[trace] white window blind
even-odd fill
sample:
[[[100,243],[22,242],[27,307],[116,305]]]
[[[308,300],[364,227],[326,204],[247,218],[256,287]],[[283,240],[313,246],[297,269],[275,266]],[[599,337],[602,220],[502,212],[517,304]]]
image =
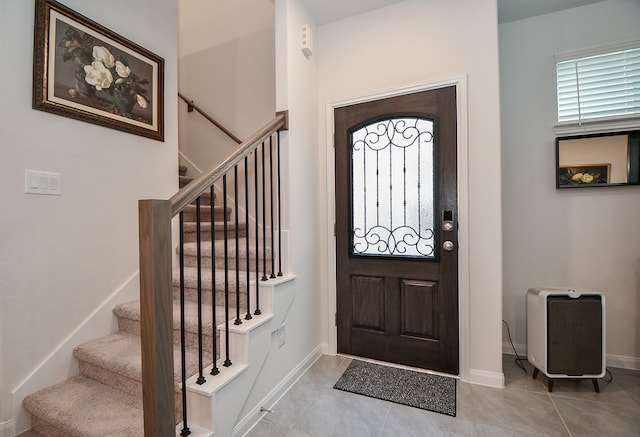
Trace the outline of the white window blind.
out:
[[[579,123],[586,120],[609,119],[640,114],[640,47],[636,47],[612,52],[565,60],[556,60],[557,74],[558,123]]]

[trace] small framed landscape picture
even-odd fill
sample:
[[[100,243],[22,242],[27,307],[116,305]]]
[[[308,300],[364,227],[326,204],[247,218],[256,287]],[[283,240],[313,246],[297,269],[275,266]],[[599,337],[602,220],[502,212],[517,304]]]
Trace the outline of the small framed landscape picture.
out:
[[[99,24],[52,0],[36,0],[34,42],[33,89],[33,108],[158,140],[164,142],[164,59],[158,56]]]

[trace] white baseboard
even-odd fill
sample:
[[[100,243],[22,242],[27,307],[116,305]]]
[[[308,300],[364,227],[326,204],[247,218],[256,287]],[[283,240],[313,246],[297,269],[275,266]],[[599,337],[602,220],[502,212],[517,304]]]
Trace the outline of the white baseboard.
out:
[[[491,372],[480,370],[474,369],[470,369],[469,376],[469,383],[497,388],[504,388],[505,382],[504,375],[503,373]]]
[[[322,355],[323,345],[319,345],[309,354],[254,408],[242,419],[238,423],[234,428],[232,434],[234,436],[245,436],[260,420],[267,412],[260,409],[271,409],[318,359]]]
[[[8,420],[1,423],[0,424],[0,437],[12,437],[15,435],[14,422],[13,420]]]
[[[81,343],[92,340],[100,336],[106,335],[117,330],[117,321],[112,311],[115,305],[122,302],[134,300],[139,298],[139,272],[136,271],[98,307],[81,322],[63,341],[53,348],[50,354],[19,384],[12,390],[13,402],[14,433],[19,434],[29,429],[31,420],[29,413],[21,406],[25,397],[52,384],[65,380],[78,374],[78,365],[73,355],[73,349]]]
[[[606,365],[612,367],[628,369],[635,370],[640,370],[640,358],[635,357],[621,356],[606,354]]]
[[[526,359],[527,353],[527,345],[525,344],[514,344],[515,349],[517,353],[520,357],[525,357]],[[502,350],[503,354],[514,355],[514,351],[512,346],[511,343],[507,342],[503,342]]]

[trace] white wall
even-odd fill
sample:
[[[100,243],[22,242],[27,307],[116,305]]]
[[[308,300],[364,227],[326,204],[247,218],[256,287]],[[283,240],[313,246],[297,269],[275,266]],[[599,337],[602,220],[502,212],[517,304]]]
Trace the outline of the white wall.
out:
[[[284,321],[287,333],[285,346],[278,347],[277,342],[272,342],[272,349],[245,405],[242,416],[261,403],[286,377],[295,379],[301,370],[298,366],[308,365],[321,351],[322,335],[320,328],[323,316],[320,310],[324,296],[320,278],[320,254],[317,249],[323,236],[318,231],[323,205],[318,202],[319,181],[317,161],[318,148],[317,59],[306,59],[299,50],[298,37],[303,24],[314,26],[313,17],[295,0],[277,0],[275,4],[276,18],[276,75],[278,86],[276,98],[277,111],[289,110],[289,130],[281,133],[283,176],[283,217],[284,227],[289,233],[288,273],[297,275],[294,281],[295,293],[292,305]],[[271,405],[275,399],[269,398],[266,405]],[[287,379],[287,383],[295,382]]]
[[[12,398],[10,393],[23,385],[85,320],[116,292],[123,289],[136,292],[138,263],[137,200],[143,198],[166,198],[175,192],[177,176],[177,47],[176,30],[177,2],[173,0],[112,0],[108,2],[88,2],[81,0],[66,0],[64,4],[165,58],[165,141],[161,142],[31,109],[32,79],[34,1],[2,0],[0,19],[0,53],[5,67],[0,70],[0,90],[4,103],[0,108],[0,270],[0,326],[2,399],[0,421],[12,420],[12,401],[19,408],[21,400]],[[62,197],[23,194],[25,169],[60,172],[62,176]],[[56,364],[52,374],[61,379],[74,372],[75,362],[69,354]],[[113,319],[108,318],[98,332],[88,332],[89,338],[109,333]]]
[[[275,116],[274,4],[269,0],[191,0],[179,2],[179,90],[235,135],[243,141]],[[207,171],[221,162],[237,148],[237,144],[199,114],[187,112],[185,102],[179,103],[180,151],[188,159],[183,162],[188,165],[190,160],[201,171]],[[188,173],[193,176],[198,176],[197,168]]]
[[[468,292],[470,313],[461,313],[461,326],[469,323],[469,332],[462,333],[469,341],[468,349],[461,350],[462,377],[471,381],[501,386],[502,382],[501,343],[501,299],[502,283],[500,164],[500,140],[497,15],[495,0],[457,0],[444,2],[435,0],[408,0],[364,14],[322,26],[318,33],[320,124],[323,128],[319,138],[319,160],[321,185],[328,188],[320,193],[320,204],[329,205],[327,212],[323,212],[321,234],[327,236],[331,233],[333,195],[332,188],[332,170],[326,165],[328,156],[333,156],[325,132],[325,105],[360,95],[463,75],[468,77],[468,124],[460,131],[467,133],[469,159],[468,166],[468,198],[459,201],[468,203],[468,216],[463,218],[469,225],[469,246],[460,249],[468,254],[469,266],[462,266],[460,274],[470,285]],[[335,294],[335,277],[332,273],[332,244],[323,244],[323,257],[330,260],[323,265],[323,289]],[[325,335],[329,338],[335,328],[325,326]]]
[[[554,54],[639,38],[640,4],[637,0],[610,0],[591,5],[500,25],[500,67],[501,79],[504,252],[504,285],[503,316],[510,326],[514,342],[523,348],[526,343],[526,290],[532,286],[567,285],[604,291],[606,300],[607,333],[606,338],[610,364],[640,366],[640,295],[640,187],[555,190],[555,138],[556,106]]]

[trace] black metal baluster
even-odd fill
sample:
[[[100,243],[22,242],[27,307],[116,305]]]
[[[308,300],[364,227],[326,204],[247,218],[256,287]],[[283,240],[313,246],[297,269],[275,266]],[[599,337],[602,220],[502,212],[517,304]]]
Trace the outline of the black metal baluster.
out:
[[[200,385],[204,384],[206,380],[203,374],[203,357],[202,334],[202,264],[201,241],[201,200],[199,196],[196,200],[196,236],[197,258],[197,306],[198,328],[198,347],[199,369],[199,374],[196,383]]]
[[[269,138],[269,148],[270,160],[269,164],[270,170],[270,204],[271,202],[270,209],[271,216],[270,219],[270,224],[271,232],[270,230],[272,251],[271,260],[271,273],[270,278],[276,278],[275,269],[275,260],[273,252],[273,247],[275,239],[274,236],[274,194],[273,169],[273,134]]]
[[[281,199],[281,171],[280,148],[280,131],[278,131],[277,136],[277,181],[278,193],[277,197],[278,205],[278,260],[279,270],[277,276],[283,276],[282,267],[282,217],[281,208],[282,204]],[[272,258],[273,256],[273,249],[272,251]]]
[[[259,184],[258,177],[259,179],[258,156],[258,150],[257,146],[254,152],[255,192],[255,230],[255,245],[256,267],[256,309],[254,312],[255,315],[260,315],[261,313],[259,302],[260,293],[259,286],[259,268],[260,264],[259,237]]]
[[[367,221],[367,191],[365,188],[363,198],[363,223],[364,235],[368,234]],[[364,169],[366,169],[367,163],[367,148],[366,146],[362,148],[363,163],[363,173],[364,187],[367,187],[367,173]],[[353,243],[350,250],[351,252],[353,249]],[[353,152],[353,143],[352,145],[352,154]]]
[[[261,279],[263,281],[267,281],[268,279],[266,272],[267,272],[266,249],[266,188],[265,165],[265,161],[266,157],[265,152],[265,144],[266,143],[262,142],[262,204],[263,226],[263,275]]]
[[[403,190],[403,212],[404,226],[407,226],[407,168],[406,161],[406,146],[403,149],[403,185],[404,183]]]
[[[246,273],[247,311],[244,319],[248,320],[252,319],[250,307],[250,296],[251,292],[250,283],[250,240],[249,242],[250,230],[249,221],[250,217],[249,210],[250,206],[249,195],[249,178],[248,174],[249,172],[248,155],[244,157],[245,178],[244,182],[245,188],[245,219],[246,233],[245,231],[246,249]]]
[[[417,152],[418,156],[417,163],[417,187],[418,219],[418,234],[419,238],[422,238],[421,215],[422,217],[421,200],[421,147],[418,147]]]
[[[179,215],[180,259],[179,263],[180,275],[180,318],[181,322],[180,326],[181,342],[181,372],[182,394],[183,422],[183,427],[180,434],[182,436],[187,436],[191,434],[188,426],[187,415],[186,365],[186,351],[185,328],[185,286],[184,263],[184,213],[182,210]]]
[[[225,173],[223,177],[223,199],[224,221],[224,252],[225,274],[225,289],[224,293],[225,315],[225,361],[223,365],[226,367],[233,365],[230,359],[230,346],[229,342],[230,338],[229,327],[229,289],[228,252],[228,226],[227,207],[228,209],[227,200],[227,177]]]
[[[234,165],[234,198],[235,238],[235,268],[236,290],[236,318],[233,324],[238,325],[242,324],[242,320],[240,316],[240,281],[239,250],[239,210],[238,187],[238,165]]]
[[[379,155],[380,151],[376,150],[376,187],[376,226],[380,226],[380,179],[379,162],[380,160]]]
[[[215,242],[216,238],[215,231],[215,217],[214,210],[215,188],[213,184],[210,188],[210,201],[212,213],[210,218],[211,232],[211,250],[212,264],[211,268],[212,278],[212,345],[213,353],[212,351],[213,365],[210,374],[215,376],[221,372],[217,366],[217,333],[216,300],[216,257]]]
[[[394,144],[390,142],[389,147],[390,152],[389,153],[389,218],[390,220],[389,225],[389,229],[392,234],[394,230],[393,223],[393,206],[394,208],[393,199],[393,166],[392,168],[393,160],[393,148]],[[397,245],[392,249],[392,255],[398,245]]]

